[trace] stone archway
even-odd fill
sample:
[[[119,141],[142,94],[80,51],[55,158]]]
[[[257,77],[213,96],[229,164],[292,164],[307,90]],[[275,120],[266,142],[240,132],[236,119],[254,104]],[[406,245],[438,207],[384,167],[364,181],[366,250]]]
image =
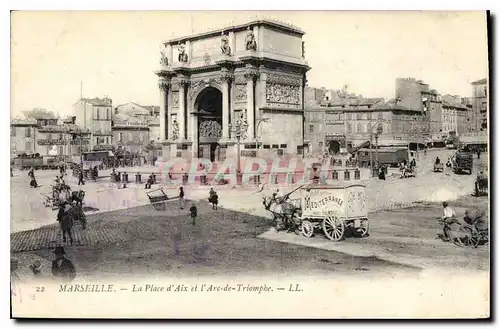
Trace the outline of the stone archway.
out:
[[[331,154],[335,154],[339,153],[341,146],[339,141],[337,141],[333,140],[333,141],[328,142],[328,147],[329,151]]]
[[[198,127],[197,131],[198,137],[198,157],[208,159],[211,161],[219,161],[223,157],[222,150],[219,144],[219,141],[222,137],[222,104],[223,100],[222,93],[219,89],[213,86],[208,86],[201,91],[197,96],[194,106],[195,112],[198,118]]]

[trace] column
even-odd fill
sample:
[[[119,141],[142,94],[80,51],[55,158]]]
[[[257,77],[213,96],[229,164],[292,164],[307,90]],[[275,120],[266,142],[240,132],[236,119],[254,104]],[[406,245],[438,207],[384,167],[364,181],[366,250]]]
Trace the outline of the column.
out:
[[[191,61],[192,55],[192,45],[190,40],[187,40],[185,46],[186,44],[186,53],[188,56],[188,63],[192,62]]]
[[[190,125],[189,129],[192,143],[192,157],[197,159],[198,155],[198,117],[194,114],[190,114]]]
[[[168,107],[167,97],[170,84],[167,80],[162,78],[159,83],[160,93],[160,142],[161,142],[168,138],[168,112],[167,105]]]
[[[223,75],[222,90],[223,88],[222,113],[223,118],[222,129],[222,138],[224,139],[228,139],[229,137],[229,87],[230,79],[229,75]]]
[[[181,140],[185,140],[186,138],[186,114],[185,93],[185,87],[187,83],[187,80],[181,79],[179,85],[179,112],[178,116],[179,130],[179,139]]]
[[[248,131],[248,138],[251,140],[255,138],[255,118],[254,95],[254,73],[250,72],[246,74],[247,82],[247,109]]]

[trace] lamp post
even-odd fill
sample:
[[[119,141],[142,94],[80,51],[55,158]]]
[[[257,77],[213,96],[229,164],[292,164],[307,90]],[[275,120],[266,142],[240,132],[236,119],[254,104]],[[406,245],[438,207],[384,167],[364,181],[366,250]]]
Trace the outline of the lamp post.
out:
[[[240,159],[240,142],[243,132],[245,132],[248,127],[248,125],[240,120],[236,120],[236,124],[229,124],[229,128],[231,132],[235,135],[237,143],[237,156],[236,160],[237,162],[236,167],[237,185],[241,185],[242,181],[242,177]]]
[[[259,127],[262,122],[268,122],[269,120],[269,118],[268,118],[263,117],[258,119],[256,129],[256,156],[258,155],[259,143],[258,145],[259,137]]]
[[[383,128],[381,124],[382,121],[376,121],[375,126],[376,124],[376,130],[377,131],[373,132],[374,127],[372,127],[372,131],[370,133],[370,169],[372,172],[372,177],[374,177],[373,162],[372,146],[373,142],[373,137],[375,137],[376,149],[375,151],[376,155],[376,163],[378,163],[378,142],[379,134],[380,136],[383,132]]]

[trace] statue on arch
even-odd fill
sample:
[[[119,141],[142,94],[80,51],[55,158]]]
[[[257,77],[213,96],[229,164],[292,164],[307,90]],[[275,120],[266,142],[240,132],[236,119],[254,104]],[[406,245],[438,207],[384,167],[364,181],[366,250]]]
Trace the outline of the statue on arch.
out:
[[[174,119],[172,123],[173,128],[172,131],[172,140],[177,140],[179,137],[179,125],[176,119]]]
[[[227,56],[231,56],[231,49],[229,45],[229,40],[227,36],[222,32],[221,44],[221,48],[222,54]]]
[[[255,36],[251,27],[248,27],[248,32],[245,39],[246,46],[246,50],[250,50],[255,51],[257,50],[257,44],[255,38]]]
[[[165,52],[165,49],[164,49],[160,51],[161,55],[160,64],[164,66],[168,66],[169,65],[168,58]]]
[[[187,62],[188,60],[188,55],[186,54],[185,45],[183,44],[179,44],[178,49],[178,61],[181,62]]]

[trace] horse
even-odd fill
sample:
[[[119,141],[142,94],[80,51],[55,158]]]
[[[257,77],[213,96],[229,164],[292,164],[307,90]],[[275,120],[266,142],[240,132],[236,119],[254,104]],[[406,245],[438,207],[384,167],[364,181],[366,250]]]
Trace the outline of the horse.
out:
[[[72,191],[71,194],[70,199],[69,197],[70,202],[76,202],[77,205],[82,206],[83,206],[83,200],[85,196],[85,191],[81,190],[77,190],[79,191]]]
[[[263,197],[263,204],[265,209],[272,213],[276,231],[284,230],[291,231],[296,229],[296,225],[293,219],[300,209],[292,203],[288,201],[288,196],[280,198],[276,198],[276,193],[271,197]],[[283,227],[281,228],[278,221],[278,218],[281,219],[282,225]]]

